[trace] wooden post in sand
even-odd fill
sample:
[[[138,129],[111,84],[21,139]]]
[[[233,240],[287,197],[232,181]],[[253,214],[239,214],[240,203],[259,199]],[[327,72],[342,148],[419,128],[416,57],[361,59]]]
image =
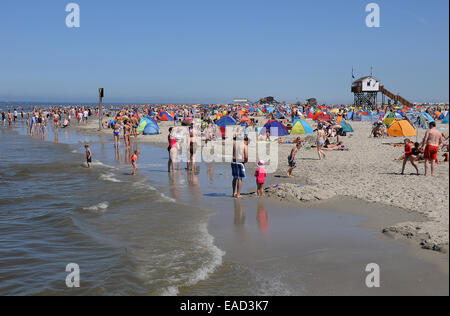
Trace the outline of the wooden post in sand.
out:
[[[104,96],[104,88],[99,88],[99,130],[101,130],[103,129],[102,118],[103,114],[102,105],[102,100]]]

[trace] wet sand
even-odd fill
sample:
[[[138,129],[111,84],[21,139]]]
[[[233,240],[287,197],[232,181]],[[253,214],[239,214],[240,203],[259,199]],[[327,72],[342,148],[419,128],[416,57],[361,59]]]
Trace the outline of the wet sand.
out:
[[[448,255],[421,250],[405,241],[395,241],[380,232],[385,227],[407,221],[422,223],[430,219],[418,213],[375,203],[334,197],[330,200],[298,203],[288,199],[282,203],[276,202],[274,198],[260,201],[250,196],[243,198],[240,202],[230,197],[231,183],[228,164],[209,165],[201,163],[199,174],[191,176],[182,170],[172,177],[166,172],[167,152],[164,146],[158,147],[141,143],[139,147],[143,157],[152,157],[152,163],[143,160],[142,170],[163,193],[179,202],[210,209],[218,212],[210,218],[209,233],[214,236],[214,244],[226,253],[223,263],[206,279],[193,286],[180,288],[180,295],[270,295],[448,295]],[[368,289],[364,283],[366,265],[374,261],[382,267],[382,289]],[[258,280],[258,286],[233,288],[233,284],[241,283],[246,278]],[[244,192],[254,192],[253,179],[248,179],[244,185]],[[278,184],[283,178],[270,176],[268,186]],[[111,138],[107,136],[100,141],[110,145]],[[254,171],[249,166],[249,175]]]
[[[374,202],[415,212],[426,217],[426,221],[404,221],[394,222],[381,228],[390,235],[415,241],[418,247],[448,253],[449,237],[449,163],[437,166],[436,178],[411,175],[413,167],[408,164],[405,177],[400,175],[401,163],[393,160],[403,155],[403,147],[391,147],[389,143],[400,143],[404,140],[398,137],[379,139],[369,138],[371,126],[370,122],[350,122],[356,132],[342,138],[350,152],[326,152],[328,158],[319,162],[316,150],[306,150],[305,148],[315,143],[315,135],[301,136],[306,145],[297,155],[298,168],[293,173],[294,178],[288,179],[285,175],[288,168],[286,160],[293,145],[280,144],[277,172],[269,175],[267,196],[276,200],[288,200],[292,202],[316,202],[340,197],[355,198],[369,202]],[[153,136],[140,136],[137,141],[141,143],[149,143],[166,146],[168,129],[174,123],[170,122],[160,122],[161,134]],[[80,128],[94,135],[111,135],[111,130],[97,131],[96,122],[92,122]],[[421,141],[426,130],[420,129],[418,137],[411,138],[414,141]],[[248,164],[249,174],[254,172],[255,164]],[[437,126],[448,133],[448,125]],[[424,165],[419,164],[420,172],[424,174]],[[296,137],[289,136],[284,139],[291,140]],[[263,123],[265,118],[257,118]],[[312,127],[315,123],[308,120]],[[279,184],[276,188],[271,184]]]

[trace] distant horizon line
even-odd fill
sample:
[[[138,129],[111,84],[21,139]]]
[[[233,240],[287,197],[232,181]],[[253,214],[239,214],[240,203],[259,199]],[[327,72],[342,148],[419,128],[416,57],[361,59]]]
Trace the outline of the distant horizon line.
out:
[[[16,105],[20,106],[22,102],[27,105],[90,105],[94,105],[98,104],[98,101],[93,102],[67,101],[39,101],[35,100],[33,101],[15,100],[13,101],[0,101],[0,104],[5,105]],[[172,104],[174,105],[187,104],[191,105],[196,104],[237,104],[239,103],[227,102],[212,102],[214,103],[206,102],[181,102],[183,103],[175,102],[115,102],[111,102],[103,102],[104,105],[168,105]],[[411,102],[414,104],[449,104],[449,100],[445,101],[433,101],[415,102]],[[336,102],[331,103],[323,102],[317,102],[317,104],[334,105],[349,105],[354,103],[352,102],[348,103]],[[287,103],[285,104],[295,104],[299,102],[303,103],[307,100],[302,101],[296,100],[298,101],[292,102],[284,101],[277,104]],[[250,104],[254,104],[258,102],[258,101],[254,102],[247,102]]]

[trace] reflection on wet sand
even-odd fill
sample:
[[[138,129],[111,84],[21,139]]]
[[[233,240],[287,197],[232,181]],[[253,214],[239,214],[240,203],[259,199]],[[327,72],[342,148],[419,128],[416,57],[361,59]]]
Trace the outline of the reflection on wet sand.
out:
[[[195,167],[195,169],[193,170],[187,170],[187,177],[189,186],[189,190],[191,194],[191,195],[195,200],[199,200],[201,198],[201,194],[202,194],[199,182],[200,167]]]
[[[180,199],[178,181],[178,174],[180,173],[168,173],[169,178],[170,188],[173,198],[178,201]]]
[[[260,230],[265,233],[268,231],[269,227],[269,219],[267,213],[265,200],[263,199],[261,199],[257,201],[259,202],[258,203],[257,219],[258,225]]]
[[[235,226],[241,228],[245,225],[245,219],[246,221],[245,214],[243,208],[241,199],[235,199],[234,202],[234,212],[235,210],[234,222]]]
[[[55,143],[59,143],[59,138],[58,129],[54,129],[54,141]]]
[[[207,173],[209,177],[210,184],[214,184],[214,164],[211,163],[209,164],[208,165]]]

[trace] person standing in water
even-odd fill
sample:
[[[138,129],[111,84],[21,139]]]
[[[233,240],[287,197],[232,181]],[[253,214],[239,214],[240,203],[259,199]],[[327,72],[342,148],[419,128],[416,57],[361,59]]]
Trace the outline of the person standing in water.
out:
[[[131,163],[133,168],[133,172],[132,175],[135,176],[138,168],[137,162],[139,153],[136,149],[134,152],[134,153],[131,158]]]
[[[88,168],[92,168],[92,153],[88,144],[86,144],[85,147],[86,151],[86,155],[87,163]]]
[[[232,169],[233,183],[232,181],[233,193],[233,197],[240,198],[241,196],[242,181],[246,178],[245,165],[248,161],[248,139],[246,136],[243,141],[236,142],[236,137],[234,138],[233,153],[233,161],[231,165]]]
[[[170,128],[169,129],[169,133],[168,137],[169,147],[168,146],[169,154],[168,171],[170,174],[171,170],[171,168],[174,173],[176,172],[175,168],[175,164],[177,157],[177,152],[178,150],[177,145],[177,141],[173,134],[174,129],[172,127]]]
[[[9,110],[7,115],[8,121],[10,127],[12,126],[13,118],[11,111]]]

